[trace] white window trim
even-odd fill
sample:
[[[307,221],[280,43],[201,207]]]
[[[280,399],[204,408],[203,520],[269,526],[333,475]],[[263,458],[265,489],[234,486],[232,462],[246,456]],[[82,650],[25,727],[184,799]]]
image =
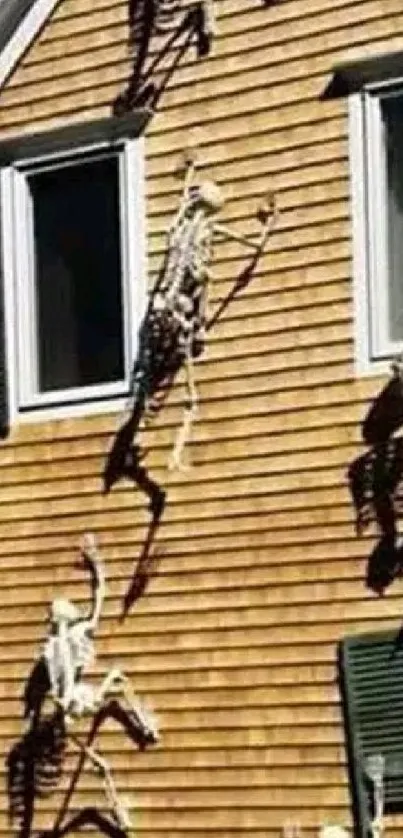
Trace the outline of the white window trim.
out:
[[[33,41],[40,30],[52,13],[56,6],[58,0],[34,0],[31,6],[22,19],[6,44],[0,54],[0,90],[22,56]],[[4,4],[8,3],[8,0],[0,0]]]
[[[386,81],[371,83],[349,96],[349,142],[353,259],[353,277],[355,364],[357,376],[389,373],[391,358],[403,351],[403,342],[393,342],[388,339],[387,329],[388,296],[387,237],[387,196],[384,162],[380,98],[397,88],[403,89],[403,78],[393,78]],[[384,206],[384,213],[378,210]],[[376,300],[376,313],[373,307]]]
[[[111,412],[122,409],[129,393],[131,369],[138,350],[139,327],[145,310],[146,292],[146,259],[144,138],[138,137],[118,140],[83,144],[71,150],[66,149],[32,157],[24,157],[0,170],[1,227],[5,307],[6,338],[10,423],[43,421],[49,419],[62,418]],[[90,152],[116,151],[122,149],[119,161],[123,310],[125,376],[122,381],[44,394],[32,395],[32,365],[27,364],[27,344],[32,346],[32,318],[26,305],[20,306],[27,293],[21,294],[21,284],[27,275],[28,265],[23,263],[30,257],[15,232],[20,228],[21,211],[26,210],[26,200],[22,199],[19,179],[23,178],[22,173],[36,167],[61,164],[66,155],[75,162]]]

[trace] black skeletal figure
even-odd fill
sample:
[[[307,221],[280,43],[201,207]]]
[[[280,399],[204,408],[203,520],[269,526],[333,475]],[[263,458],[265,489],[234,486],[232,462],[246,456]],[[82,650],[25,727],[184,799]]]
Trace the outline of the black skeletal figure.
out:
[[[383,594],[386,588],[403,571],[403,541],[398,531],[397,520],[403,512],[403,437],[395,435],[403,423],[403,368],[399,358],[392,366],[392,377],[373,403],[363,423],[362,432],[364,440],[370,448],[352,463],[348,472],[349,484],[356,512],[357,533],[362,534],[371,522],[376,522],[380,537],[368,560],[367,577],[368,586],[378,593]]]

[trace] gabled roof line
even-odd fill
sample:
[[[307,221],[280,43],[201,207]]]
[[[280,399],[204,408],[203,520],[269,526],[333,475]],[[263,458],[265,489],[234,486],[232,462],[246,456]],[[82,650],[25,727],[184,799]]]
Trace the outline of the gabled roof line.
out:
[[[60,0],[35,0],[16,27],[7,41],[1,49],[0,54],[0,90],[21,58],[40,30]],[[3,2],[10,2],[10,0],[3,0]]]

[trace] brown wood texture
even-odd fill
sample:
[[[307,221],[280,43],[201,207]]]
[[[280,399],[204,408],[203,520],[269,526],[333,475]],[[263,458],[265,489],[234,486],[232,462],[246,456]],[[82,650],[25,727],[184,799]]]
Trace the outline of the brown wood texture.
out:
[[[146,133],[148,256],[151,283],[163,256],[165,231],[177,203],[180,188],[174,172],[184,145],[196,138],[206,170],[222,185],[228,199],[222,217],[240,231],[255,231],[253,212],[268,188],[277,191],[282,216],[249,286],[239,293],[209,335],[207,348],[196,369],[200,392],[200,412],[189,447],[192,469],[184,474],[169,473],[165,467],[181,414],[183,389],[180,381],[154,425],[143,434],[150,471],[167,491],[167,505],[153,546],[158,562],[144,594],[122,621],[122,604],[141,554],[150,518],[145,496],[124,482],[102,496],[101,470],[118,421],[115,414],[18,426],[0,448],[0,833],[7,833],[6,759],[23,732],[21,695],[44,634],[48,601],[67,594],[84,607],[88,598],[88,581],[74,563],[80,535],[89,528],[97,534],[107,565],[108,597],[97,638],[99,675],[115,662],[125,669],[138,693],[151,701],[161,721],[161,743],[148,753],[136,753],[116,723],[108,723],[99,740],[111,763],[119,790],[130,799],[138,838],[278,837],[287,821],[300,824],[304,838],[313,838],[322,822],[351,823],[344,738],[336,676],[336,645],[346,634],[399,625],[401,606],[398,584],[381,600],[365,589],[366,560],[374,543],[371,535],[357,540],[346,476],[347,466],[360,452],[360,422],[382,382],[378,379],[357,380],[354,375],[347,102],[321,99],[335,63],[403,48],[402,13],[399,0],[279,0],[268,6],[257,0],[215,0],[218,30],[210,57],[197,60],[194,49],[182,58],[159,101]],[[0,93],[0,139],[109,115],[116,96],[124,90],[131,70],[127,0],[62,0]],[[217,246],[209,301],[214,312],[247,262],[238,245]],[[34,830],[52,827],[76,761],[69,752],[59,792],[37,803]],[[84,806],[102,805],[98,777],[85,770],[72,801],[72,813]],[[397,836],[401,821],[392,819],[389,834]]]

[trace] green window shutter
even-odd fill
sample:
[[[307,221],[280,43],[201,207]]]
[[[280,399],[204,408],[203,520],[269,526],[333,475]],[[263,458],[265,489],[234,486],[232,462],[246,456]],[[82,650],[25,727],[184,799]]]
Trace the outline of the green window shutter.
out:
[[[341,644],[339,659],[348,751],[348,758],[355,821],[358,835],[367,837],[372,814],[373,786],[366,772],[367,758],[376,754],[382,754],[385,760],[385,813],[403,812],[403,635],[392,631],[346,638]]]

